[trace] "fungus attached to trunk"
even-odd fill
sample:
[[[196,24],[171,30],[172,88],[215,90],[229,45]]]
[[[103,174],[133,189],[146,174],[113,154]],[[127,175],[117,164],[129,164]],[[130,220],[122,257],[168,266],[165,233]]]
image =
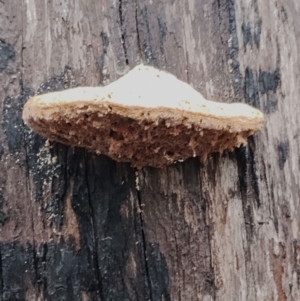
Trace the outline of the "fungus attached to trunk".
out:
[[[230,104],[208,101],[199,93],[190,86],[172,75],[149,66],[139,65],[124,76],[116,81],[104,87],[80,87],[58,92],[50,93],[33,97],[24,105],[23,118],[26,124],[34,131],[51,140],[60,142],[68,145],[84,147],[90,151],[109,156],[117,161],[131,162],[132,166],[140,168],[146,166],[160,167],[171,164],[175,161],[184,160],[195,155],[206,159],[207,153],[227,151],[246,143],[247,137],[253,134],[263,126],[263,115],[260,111],[245,104],[238,103]]]

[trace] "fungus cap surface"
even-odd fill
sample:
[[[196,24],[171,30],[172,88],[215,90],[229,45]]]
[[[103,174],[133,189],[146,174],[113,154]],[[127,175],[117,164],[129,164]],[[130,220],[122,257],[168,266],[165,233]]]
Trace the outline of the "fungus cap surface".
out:
[[[79,146],[84,147],[91,151],[107,155],[118,161],[131,162],[132,166],[138,167],[149,166],[159,167],[170,164],[178,160],[184,160],[189,157],[198,155],[205,158],[208,153],[232,149],[246,143],[246,138],[260,129],[263,124],[263,115],[260,111],[245,104],[238,103],[230,104],[215,102],[204,99],[202,95],[187,84],[172,75],[149,66],[139,65],[118,80],[104,87],[80,87],[67,90],[34,96],[24,105],[23,118],[25,122],[32,130],[49,139],[73,146]]]

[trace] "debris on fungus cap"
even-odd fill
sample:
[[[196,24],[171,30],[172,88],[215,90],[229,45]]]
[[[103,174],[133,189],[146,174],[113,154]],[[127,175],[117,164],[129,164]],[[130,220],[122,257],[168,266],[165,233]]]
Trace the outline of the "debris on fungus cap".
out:
[[[117,161],[130,162],[133,167],[140,168],[144,166],[160,167],[195,156],[199,156],[205,159],[210,152],[221,152],[245,145],[247,137],[253,134],[261,128],[264,120],[263,115],[260,111],[245,104],[238,103],[230,104],[208,101],[199,93],[190,86],[172,75],[149,66],[139,65],[118,80],[104,87],[80,87],[33,97],[24,105],[23,118],[25,122],[32,130],[49,139],[73,146],[80,146],[98,154],[105,154]]]

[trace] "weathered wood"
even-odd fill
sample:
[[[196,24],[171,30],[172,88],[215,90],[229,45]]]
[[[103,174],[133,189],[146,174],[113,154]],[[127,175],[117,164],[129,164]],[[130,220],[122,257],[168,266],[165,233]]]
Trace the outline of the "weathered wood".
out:
[[[300,6],[298,0],[229,0],[135,1],[131,0],[105,1],[74,1],[0,0],[0,290],[0,300],[246,300],[300,300],[300,274],[299,249],[300,215],[299,189],[300,185],[299,132],[300,58]],[[82,149],[74,149],[46,141],[28,130],[23,124],[21,117],[22,107],[30,95],[82,85],[103,85],[115,80],[140,62],[164,69],[190,84],[208,99],[230,102],[246,102],[264,111],[266,118],[264,130],[249,140],[248,146],[231,154],[211,155],[205,163],[196,158],[161,169],[145,168],[137,172],[127,164],[121,164],[103,156],[95,156]]]

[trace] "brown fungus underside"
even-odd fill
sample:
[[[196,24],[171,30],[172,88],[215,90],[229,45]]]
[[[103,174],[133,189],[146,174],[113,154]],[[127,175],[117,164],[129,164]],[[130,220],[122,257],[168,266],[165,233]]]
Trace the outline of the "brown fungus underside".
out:
[[[23,116],[24,120],[34,131],[51,140],[60,142],[68,145],[83,147],[90,151],[107,155],[117,161],[124,162],[130,162],[133,167],[140,168],[144,166],[162,167],[194,156],[199,156],[205,159],[209,153],[230,150],[246,143],[246,139],[260,128],[263,122],[263,117],[260,112],[246,105],[237,104],[247,111],[238,113],[234,104],[230,105],[205,100],[201,95],[186,84],[180,81],[173,76],[150,67],[138,66],[131,73],[126,82],[126,76],[103,88],[77,88],[64,91],[37,96],[29,100],[24,109]],[[179,86],[181,92],[171,95],[171,102],[163,103],[166,97],[162,89],[169,84],[166,80],[170,80],[174,89]],[[164,99],[157,101],[158,105],[153,104],[152,99],[162,95]],[[144,74],[147,70],[155,73],[155,77],[151,74]],[[144,71],[136,73],[136,77],[132,76],[134,71]],[[177,105],[172,102],[176,96]],[[133,86],[129,85],[136,78]],[[141,84],[137,83],[137,79],[141,80]],[[149,83],[153,83],[149,91]],[[128,99],[124,99],[124,95],[128,95]],[[140,87],[146,82],[147,86]],[[184,94],[180,95],[183,90]]]

